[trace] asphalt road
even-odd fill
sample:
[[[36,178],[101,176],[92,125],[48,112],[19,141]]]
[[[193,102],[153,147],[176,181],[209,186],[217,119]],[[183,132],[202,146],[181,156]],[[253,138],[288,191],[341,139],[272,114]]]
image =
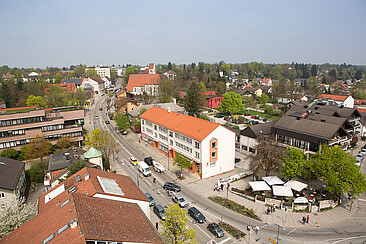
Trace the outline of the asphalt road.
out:
[[[351,207],[357,207],[357,213],[350,218],[341,222],[326,227],[293,229],[279,230],[280,238],[279,243],[330,243],[334,244],[353,243],[366,243],[366,194],[364,193],[358,200],[358,204],[354,203]],[[152,177],[140,177],[137,168],[128,163],[128,158],[132,156],[136,157],[139,161],[150,155],[145,155],[144,151],[137,150],[134,146],[129,143],[129,138],[121,135],[119,131],[115,131],[113,126],[105,124],[107,118],[105,109],[106,105],[101,106],[105,101],[106,95],[96,100],[95,109],[88,112],[87,116],[91,116],[94,123],[94,128],[108,129],[113,133],[122,148],[118,154],[118,162],[128,176],[132,178],[143,192],[148,192],[153,196],[157,203],[166,206],[173,201],[161,187],[167,181],[174,181],[169,175],[156,173],[152,170]],[[189,207],[194,206],[202,212],[207,217],[207,222],[216,221],[219,219],[237,226],[242,226],[241,230],[245,230],[249,223],[253,226],[257,225],[261,228],[258,234],[251,232],[251,243],[269,243],[268,238],[275,240],[278,233],[278,227],[248,218],[238,214],[230,210],[225,209],[195,193],[192,188],[184,185],[180,185],[182,189],[181,194],[189,204]],[[191,227],[198,231],[196,236],[199,243],[206,243],[211,240],[213,235],[206,229],[207,224],[197,224],[189,217]],[[227,234],[216,242],[219,243],[239,243]],[[157,216],[151,210],[151,220],[153,224],[159,220]],[[360,166],[365,173],[365,163]],[[155,185],[152,180],[154,176],[157,180]],[[103,111],[99,111],[99,107],[104,107]],[[99,119],[94,119],[94,115],[98,115]],[[246,240],[242,243],[248,243],[248,234]],[[158,188],[160,192],[158,195]]]

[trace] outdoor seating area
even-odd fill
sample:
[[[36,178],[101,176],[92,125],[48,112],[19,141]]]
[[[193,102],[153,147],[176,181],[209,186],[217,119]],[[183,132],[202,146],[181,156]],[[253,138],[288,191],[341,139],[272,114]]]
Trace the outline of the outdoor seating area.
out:
[[[242,190],[234,188],[233,191],[246,195],[255,201],[261,201],[269,205],[273,205],[280,208],[285,208],[296,211],[309,211],[313,205],[316,212],[320,206],[323,206],[325,201],[332,201],[333,203],[326,206],[331,207],[337,206],[336,205],[333,200],[332,195],[325,191],[325,186],[318,182],[314,182],[308,186],[308,184],[295,180],[290,180],[285,182],[277,176],[262,177],[262,180],[248,182],[249,188]]]

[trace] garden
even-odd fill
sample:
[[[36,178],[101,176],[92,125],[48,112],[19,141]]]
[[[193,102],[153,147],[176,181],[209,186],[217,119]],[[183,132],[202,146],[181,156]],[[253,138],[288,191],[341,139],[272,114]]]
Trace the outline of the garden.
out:
[[[228,199],[217,196],[212,196],[208,198],[218,204],[243,215],[257,220],[260,220],[260,218],[255,214],[253,209],[249,209],[244,206],[237,203]]]
[[[245,236],[246,234],[240,230],[224,222],[220,221],[219,221],[218,225],[232,236],[236,239],[240,239],[240,238]]]

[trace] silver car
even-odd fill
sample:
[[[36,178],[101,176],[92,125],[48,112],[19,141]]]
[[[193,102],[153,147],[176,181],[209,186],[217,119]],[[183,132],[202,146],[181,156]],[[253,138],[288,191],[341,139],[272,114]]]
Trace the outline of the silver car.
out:
[[[178,194],[174,194],[172,198],[173,202],[178,203],[181,208],[184,208],[188,206],[188,204],[182,196]]]

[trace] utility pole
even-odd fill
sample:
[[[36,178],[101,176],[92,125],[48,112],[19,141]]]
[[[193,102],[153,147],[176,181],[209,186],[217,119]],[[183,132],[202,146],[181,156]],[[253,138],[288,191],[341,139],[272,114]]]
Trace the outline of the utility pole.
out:
[[[249,244],[251,243],[251,237],[250,239],[251,235],[251,226],[250,221],[247,227],[248,233],[249,237],[248,235]]]
[[[275,223],[272,224],[276,226],[277,226],[278,229],[277,234],[277,238],[276,243],[279,244],[279,239],[280,241],[279,236],[279,232],[280,228],[283,230],[287,229]]]

